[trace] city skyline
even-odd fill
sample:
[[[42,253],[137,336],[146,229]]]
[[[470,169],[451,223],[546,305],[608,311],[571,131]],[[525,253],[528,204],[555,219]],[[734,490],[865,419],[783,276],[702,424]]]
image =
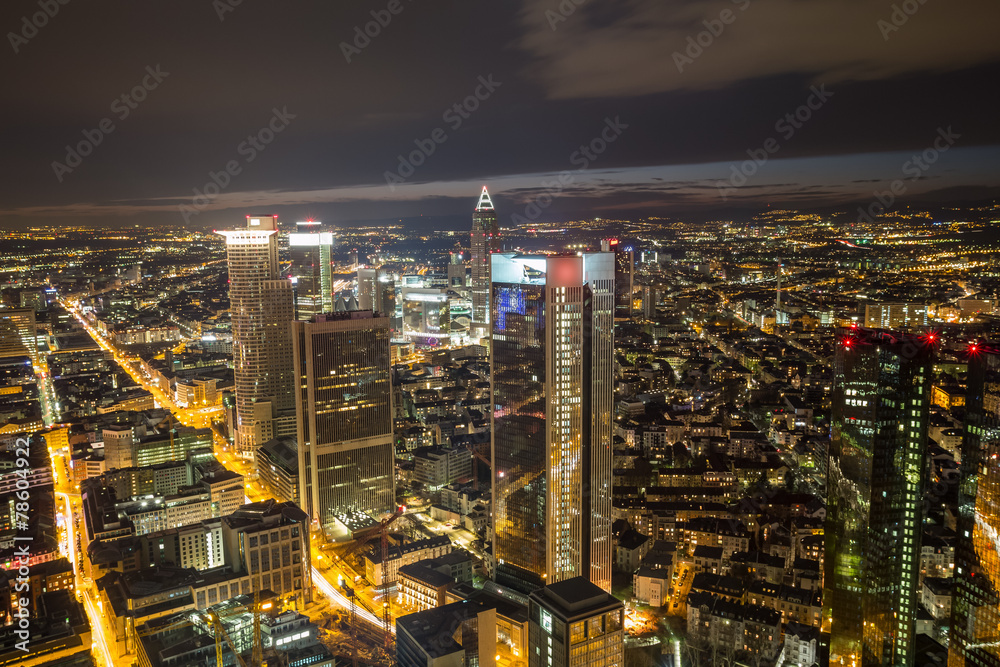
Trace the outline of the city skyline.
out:
[[[992,104],[1000,70],[998,0],[515,0],[500,3],[304,2],[85,3],[68,0],[10,0],[0,4],[3,152],[0,158],[0,508],[0,664],[45,667],[488,667],[1000,667],[1000,131]]]

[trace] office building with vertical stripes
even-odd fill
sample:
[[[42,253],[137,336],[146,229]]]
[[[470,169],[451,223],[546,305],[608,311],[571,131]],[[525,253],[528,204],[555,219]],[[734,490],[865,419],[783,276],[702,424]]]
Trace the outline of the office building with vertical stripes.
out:
[[[551,256],[492,254],[491,334],[494,532],[494,550],[498,583],[526,592],[547,584],[582,576],[609,592],[613,559],[611,529],[614,279],[614,253],[588,253]]]
[[[393,432],[390,351],[390,318],[369,311],[357,310],[318,315],[307,322],[295,322],[293,339],[297,387],[297,434],[301,500],[310,517],[328,532],[347,515],[361,513],[374,517],[393,510],[395,498],[394,475],[395,462]]]

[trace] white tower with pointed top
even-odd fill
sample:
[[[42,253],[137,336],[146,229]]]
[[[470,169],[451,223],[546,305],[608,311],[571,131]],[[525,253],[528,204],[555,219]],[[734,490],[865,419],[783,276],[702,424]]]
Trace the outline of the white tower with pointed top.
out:
[[[486,186],[484,186],[473,216],[473,226],[471,234],[471,252],[472,264],[471,281],[473,328],[485,330],[489,322],[489,300],[491,268],[490,263],[490,255],[500,250],[500,237],[495,208]]]

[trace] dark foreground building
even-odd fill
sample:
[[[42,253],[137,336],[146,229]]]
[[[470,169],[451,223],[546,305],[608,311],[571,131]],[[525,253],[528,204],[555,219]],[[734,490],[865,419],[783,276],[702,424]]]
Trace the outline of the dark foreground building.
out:
[[[957,531],[955,581],[949,663],[953,667],[1000,667],[1000,527],[1000,353],[996,347],[974,342],[968,349],[969,374],[966,407],[966,422],[963,436]]]
[[[933,337],[857,328],[840,332],[835,359],[826,533],[824,629],[831,633],[830,665],[903,666],[913,665],[917,606],[923,487],[934,348]]]

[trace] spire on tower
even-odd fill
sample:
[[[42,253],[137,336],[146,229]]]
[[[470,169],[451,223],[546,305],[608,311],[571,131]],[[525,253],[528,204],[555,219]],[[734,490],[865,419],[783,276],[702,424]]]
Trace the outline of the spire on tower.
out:
[[[494,210],[494,206],[492,202],[486,186],[484,186],[477,206],[475,210]]]

